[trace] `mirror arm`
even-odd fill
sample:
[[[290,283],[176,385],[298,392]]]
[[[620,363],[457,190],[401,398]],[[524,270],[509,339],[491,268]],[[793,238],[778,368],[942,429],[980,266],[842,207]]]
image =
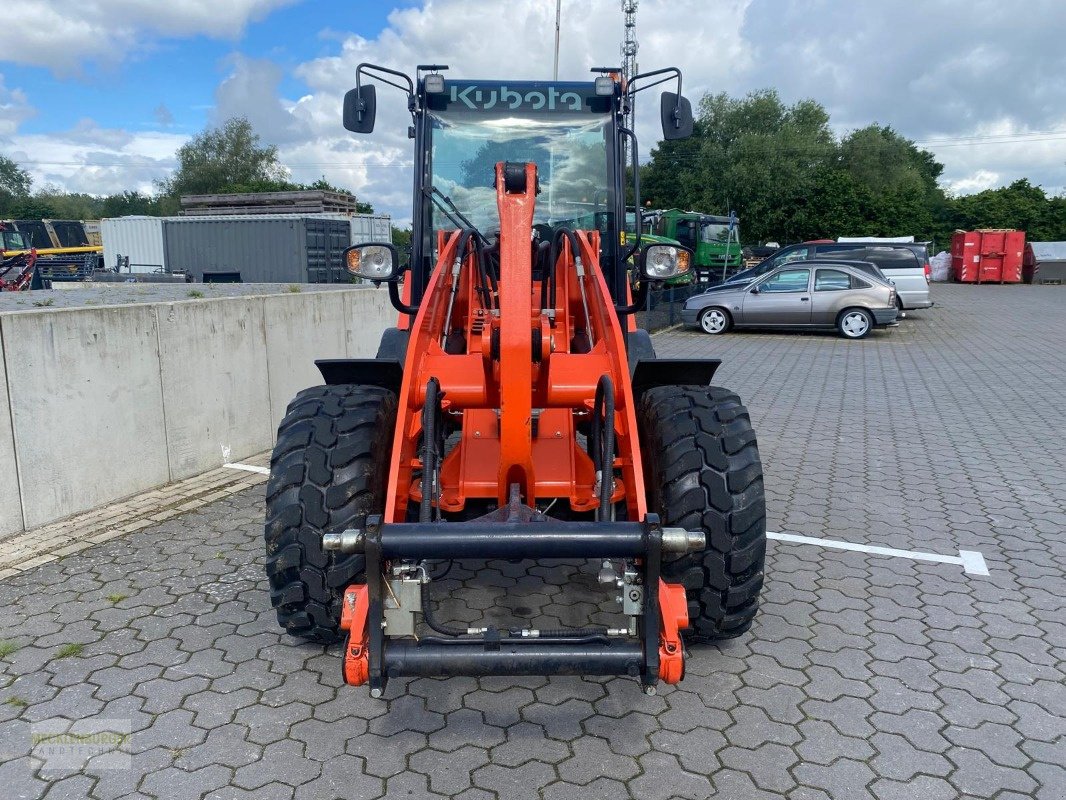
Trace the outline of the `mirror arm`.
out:
[[[635,313],[641,310],[645,305],[650,288],[650,282],[647,278],[642,278],[634,298],[632,305],[626,306],[616,306],[616,313],[622,315],[626,315]]]
[[[682,93],[682,73],[677,67],[669,67],[644,73],[640,73],[630,78],[627,84],[626,93],[627,99],[639,92],[653,87],[669,80],[675,76],[677,80],[677,93],[679,97]],[[648,78],[664,74],[668,76],[636,89],[631,88],[638,79]]]
[[[361,89],[363,75],[399,89],[408,95],[410,105],[415,95],[414,81],[408,75],[402,72],[367,62],[361,62],[356,69],[356,90]],[[396,76],[406,81],[406,87],[385,77],[384,74]],[[364,111],[364,105],[361,100],[359,111],[359,119],[361,122]]]
[[[388,284],[389,299],[394,308],[401,313],[415,316],[419,310],[417,306],[410,306],[403,303],[399,290],[399,280],[390,280]]]

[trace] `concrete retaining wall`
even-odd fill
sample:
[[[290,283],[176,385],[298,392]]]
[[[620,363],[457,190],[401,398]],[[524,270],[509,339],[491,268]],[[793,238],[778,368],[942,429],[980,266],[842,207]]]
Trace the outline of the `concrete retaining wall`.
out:
[[[313,362],[317,358],[373,356],[383,329],[395,322],[385,290],[355,288],[345,290],[0,314],[0,537],[29,529],[270,449],[287,403],[298,390],[322,382]]]

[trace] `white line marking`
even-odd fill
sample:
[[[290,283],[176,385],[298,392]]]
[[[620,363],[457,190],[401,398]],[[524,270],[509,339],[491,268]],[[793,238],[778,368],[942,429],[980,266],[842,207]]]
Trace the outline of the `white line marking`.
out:
[[[767,538],[798,544],[809,544],[851,551],[863,552],[878,555],[906,558],[916,560],[959,565],[963,567],[966,574],[988,576],[989,572],[983,556],[980,552],[960,550],[958,557],[917,551],[913,551],[813,537],[785,533],[767,532]]]
[[[270,475],[270,470],[266,467],[236,463],[225,463],[223,466],[228,468],[242,470],[266,475]]]

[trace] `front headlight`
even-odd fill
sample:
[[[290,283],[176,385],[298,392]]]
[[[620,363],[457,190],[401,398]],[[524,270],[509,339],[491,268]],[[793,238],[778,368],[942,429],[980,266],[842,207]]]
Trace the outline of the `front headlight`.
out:
[[[642,247],[641,260],[641,271],[646,278],[653,281],[659,281],[671,279],[688,273],[691,269],[692,259],[691,251],[684,247],[660,244],[653,244]]]
[[[397,276],[398,262],[398,256],[394,246],[390,244],[380,243],[368,243],[353,246],[346,249],[344,255],[346,269],[351,274],[366,279],[376,281],[387,281],[392,280]]]

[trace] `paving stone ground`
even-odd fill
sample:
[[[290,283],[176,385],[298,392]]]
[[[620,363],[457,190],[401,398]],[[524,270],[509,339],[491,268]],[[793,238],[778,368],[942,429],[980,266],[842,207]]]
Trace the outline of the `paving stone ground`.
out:
[[[765,463],[771,530],[954,555],[959,548],[982,551],[991,575],[968,575],[959,567],[771,541],[763,610],[751,632],[738,640],[692,652],[683,684],[646,698],[628,678],[393,680],[383,701],[341,684],[337,649],[300,644],[278,632],[263,588],[260,486],[0,581],[0,667],[0,798],[425,798],[792,798],[796,800],[987,798],[1066,798],[1066,290],[1056,287],[936,286],[937,308],[912,314],[900,327],[855,343],[820,334],[739,333],[717,338],[675,330],[655,337],[661,355],[718,355],[725,361],[716,382],[738,390],[751,407]],[[448,579],[465,583],[465,603],[443,602],[452,617],[509,614],[571,621],[604,612],[592,572],[586,565],[540,566],[490,562],[475,576],[458,568]],[[32,735],[61,720],[118,721],[129,763],[108,763],[106,754],[74,768],[31,757]]]

